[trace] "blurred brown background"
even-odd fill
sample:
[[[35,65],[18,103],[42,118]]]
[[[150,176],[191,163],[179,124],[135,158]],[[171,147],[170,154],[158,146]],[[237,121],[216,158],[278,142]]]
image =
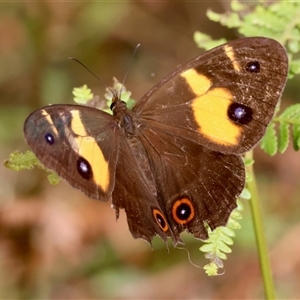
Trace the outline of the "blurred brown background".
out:
[[[117,223],[109,203],[102,203],[90,200],[63,182],[56,186],[50,186],[44,172],[34,171],[15,172],[0,167],[0,298],[59,299],[116,298],[250,299],[263,297],[262,285],[248,205],[246,201],[242,229],[238,231],[232,253],[225,262],[225,275],[208,278],[202,269],[190,265],[186,251],[174,249],[171,244],[169,254],[161,240],[155,238],[153,250],[143,240],[134,240],[129,233],[124,212]],[[112,84],[113,75],[121,81],[129,65],[133,61],[125,86],[133,92],[133,98],[138,99],[151,87],[179,65],[200,54],[193,41],[193,32],[199,30],[218,38],[234,39],[239,37],[234,30],[230,31],[208,20],[205,15],[208,7],[220,13],[227,10],[229,3],[223,1],[207,2],[146,2],[121,2],[102,2],[62,3],[56,2],[0,3],[0,153],[2,162],[14,150],[24,150],[28,148],[23,138],[22,127],[26,116],[34,109],[50,103],[72,103],[72,87],[88,84],[96,95],[103,96],[105,88],[95,78],[79,65],[69,60],[70,56],[76,57],[88,66],[108,84]],[[300,165],[299,154],[290,149],[282,156],[269,157],[257,149],[256,153],[256,167],[268,241],[278,298],[298,298],[300,294],[300,226],[299,183]],[[193,262],[201,266],[207,263],[198,249],[202,244],[188,235],[183,235]],[[298,77],[289,82],[283,98],[284,105],[291,104],[299,93]],[[133,50],[139,42],[141,46],[133,59]]]

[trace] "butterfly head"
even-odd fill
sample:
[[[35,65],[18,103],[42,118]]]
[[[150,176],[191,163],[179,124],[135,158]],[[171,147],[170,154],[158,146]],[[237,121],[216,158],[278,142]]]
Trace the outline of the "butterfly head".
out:
[[[110,108],[113,113],[114,117],[118,120],[118,125],[122,128],[123,128],[126,133],[130,135],[134,135],[135,133],[135,127],[136,129],[134,122],[132,118],[132,112],[127,108],[126,103],[119,98],[120,97],[114,96],[111,103]]]

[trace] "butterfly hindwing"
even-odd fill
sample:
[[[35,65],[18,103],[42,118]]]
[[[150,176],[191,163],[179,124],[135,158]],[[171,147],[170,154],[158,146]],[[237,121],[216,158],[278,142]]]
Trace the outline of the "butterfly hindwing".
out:
[[[159,138],[157,137],[158,133],[147,127],[141,134],[140,138],[146,146],[152,161],[158,192],[157,198],[161,208],[165,215],[171,232],[177,239],[182,231],[187,230],[193,234],[196,238],[207,239],[207,231],[204,226],[204,222],[213,229],[219,226],[225,225],[231,212],[236,206],[236,199],[240,194],[244,186],[245,180],[245,172],[243,163],[241,157],[233,155],[225,155],[219,152],[212,151],[202,146],[182,138],[159,132]],[[181,157],[180,159],[181,163],[176,163],[175,159],[170,159],[169,153],[173,148],[176,144],[177,150],[173,153],[180,153]]]
[[[117,217],[119,208],[124,208],[125,210],[130,231],[135,238],[142,238],[151,243],[152,238],[156,235],[160,236],[165,242],[168,236],[173,239],[174,243],[181,242],[180,236],[175,237],[173,233],[168,226],[168,222],[165,218],[165,213],[160,205],[158,201],[157,180],[153,171],[155,166],[149,161],[149,157],[146,148],[139,138],[132,140],[120,139],[120,145],[118,157],[118,162],[116,168],[116,183],[112,198],[113,207],[117,210]],[[156,223],[155,215],[161,221]],[[165,223],[165,226],[161,226],[161,222]]]

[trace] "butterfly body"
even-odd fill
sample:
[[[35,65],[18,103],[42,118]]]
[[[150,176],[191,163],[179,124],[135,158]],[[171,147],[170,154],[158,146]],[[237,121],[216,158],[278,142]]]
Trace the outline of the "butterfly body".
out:
[[[275,41],[264,38],[249,38],[235,41],[216,48],[203,54],[175,71],[155,86],[139,100],[132,111],[126,108],[126,104],[115,96],[112,102],[112,115],[91,107],[72,105],[53,105],[38,110],[29,116],[24,127],[25,136],[30,146],[40,160],[49,168],[54,170],[72,185],[84,192],[87,196],[104,201],[111,200],[118,217],[120,209],[125,208],[130,231],[135,238],[142,238],[150,242],[156,234],[166,241],[169,236],[175,244],[182,243],[180,233],[185,230],[202,239],[207,238],[206,224],[213,229],[226,223],[231,212],[236,206],[236,200],[244,187],[245,179],[245,169],[240,155],[252,148],[261,138],[272,117],[286,80],[288,63],[284,48]]]

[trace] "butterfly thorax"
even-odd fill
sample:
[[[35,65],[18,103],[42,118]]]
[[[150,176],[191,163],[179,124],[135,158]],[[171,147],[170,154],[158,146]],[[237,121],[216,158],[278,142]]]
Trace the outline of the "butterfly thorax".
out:
[[[115,118],[118,122],[119,127],[123,128],[123,129],[127,134],[131,135],[135,135],[136,131],[136,127],[133,120],[132,115],[132,111],[131,111],[126,107],[126,103],[120,99],[118,98],[114,98],[112,103],[110,107],[112,111]]]

